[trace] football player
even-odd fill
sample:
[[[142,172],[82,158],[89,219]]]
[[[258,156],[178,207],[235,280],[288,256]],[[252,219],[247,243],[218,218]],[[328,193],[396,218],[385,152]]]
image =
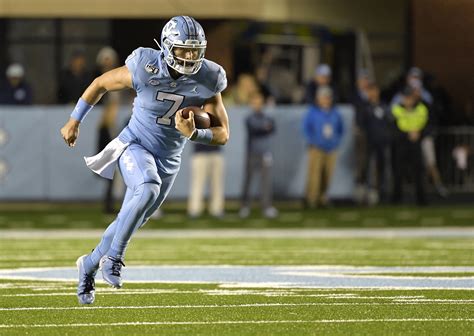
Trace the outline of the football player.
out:
[[[104,150],[93,157],[85,158],[87,166],[99,175],[111,179],[117,164],[127,187],[121,210],[116,219],[108,226],[100,242],[90,254],[79,257],[77,264],[79,275],[77,294],[80,304],[92,304],[95,298],[95,275],[100,267],[104,281],[116,288],[122,287],[121,271],[127,246],[134,232],[144,225],[153,212],[161,205],[168,194],[178,172],[183,148],[187,140],[214,145],[224,145],[229,139],[228,115],[222,101],[221,93],[227,86],[226,74],[221,66],[204,58],[207,43],[203,29],[194,18],[187,16],[178,16],[172,18],[162,29],[160,50],[148,48],[138,48],[129,55],[123,66],[105,73],[93,81],[80,98],[68,121],[61,130],[61,134],[68,146],[74,146],[79,135],[79,127],[86,115],[106,92],[131,88],[135,90],[137,95],[134,101],[132,118],[117,138],[110,142]],[[182,109],[189,106],[203,106],[203,109],[214,116],[212,128],[196,129],[192,111],[186,120],[182,114]]]

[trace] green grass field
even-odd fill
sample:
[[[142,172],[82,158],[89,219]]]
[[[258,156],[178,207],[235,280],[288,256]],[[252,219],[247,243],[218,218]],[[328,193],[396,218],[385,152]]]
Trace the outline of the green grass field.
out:
[[[219,229],[202,229],[203,235],[194,236],[184,229],[182,237],[168,236],[161,232],[147,229],[133,239],[128,251],[126,263],[131,275],[146,266],[158,268],[157,277],[166,276],[166,269],[193,266],[198,274],[201,266],[213,273],[213,267],[226,271],[235,266],[251,269],[258,266],[285,266],[282,275],[298,271],[298,279],[312,278],[312,272],[335,272],[325,288],[272,283],[253,272],[252,282],[206,282],[194,281],[193,273],[181,275],[183,281],[165,282],[151,277],[139,282],[125,281],[124,289],[115,290],[98,281],[95,304],[84,307],[77,303],[74,279],[46,280],[27,278],[7,278],[2,272],[16,271],[63,267],[64,273],[71,272],[77,257],[93,249],[99,238],[96,231],[84,231],[78,238],[60,234],[47,238],[47,232],[35,237],[35,231],[15,235],[7,230],[0,231],[0,335],[294,335],[474,335],[474,240],[472,234],[453,236],[437,236],[351,237],[345,234],[339,237],[297,236],[272,236],[224,237],[219,235]],[[107,218],[93,207],[89,214],[78,211],[88,206],[66,206],[65,210],[33,206],[28,213],[14,207],[0,214],[0,227],[5,229],[19,226],[11,224],[28,221],[22,228],[61,228],[63,223],[70,228],[100,228]],[[364,218],[384,218],[387,227],[408,226],[393,218],[407,218],[411,221],[425,221],[427,232],[429,218],[457,219],[457,227],[470,225],[470,208],[420,209],[393,208],[357,211],[349,209],[324,211],[319,214],[339,226],[356,227]],[[290,208],[277,223],[261,219],[257,213],[241,226],[251,228],[291,226],[314,219],[315,212],[301,214]],[[400,286],[390,287],[342,287],[338,281],[391,281]],[[169,208],[167,218],[152,222],[149,228],[170,228],[181,214]],[[449,284],[440,289],[410,287],[402,281],[439,281]],[[240,223],[229,220],[223,224],[205,218],[196,227],[238,228]],[[193,220],[175,225],[186,229],[193,228]],[[451,281],[465,281],[466,287],[450,286]],[[291,222],[295,216],[301,216],[298,223]],[[319,271],[329,264],[330,271]],[[84,226],[71,224],[75,221],[82,222]],[[338,272],[338,267],[349,269]],[[312,225],[298,225],[305,228]]]
[[[312,210],[302,211],[299,203],[288,204],[284,203],[276,205],[282,210],[281,216],[273,220],[269,220],[262,217],[258,210],[254,210],[250,218],[243,220],[238,217],[238,203],[227,202],[227,215],[220,221],[208,216],[191,220],[186,215],[185,203],[165,203],[163,207],[165,215],[161,220],[152,220],[144,227],[157,229],[192,228],[274,228],[297,227],[317,228],[330,227],[398,227],[471,226],[474,222],[474,207],[465,205],[455,206],[438,206],[434,205],[421,208],[406,206],[383,206],[372,208],[339,207],[320,210]],[[0,229],[12,228],[17,229],[42,228],[49,229],[80,228],[105,228],[113,219],[114,215],[104,215],[99,205],[95,204],[78,204],[32,203],[25,208],[25,204],[5,203],[0,205]]]

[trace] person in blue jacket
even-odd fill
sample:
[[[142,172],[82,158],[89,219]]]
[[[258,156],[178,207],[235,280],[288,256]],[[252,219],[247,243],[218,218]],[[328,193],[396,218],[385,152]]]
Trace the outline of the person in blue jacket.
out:
[[[337,157],[337,150],[341,142],[344,131],[343,121],[340,113],[337,108],[333,106],[333,94],[332,89],[328,86],[323,86],[318,88],[315,97],[315,105],[311,105],[303,121],[303,131],[305,139],[308,144],[308,165],[305,204],[310,208],[327,205],[326,191],[334,171]]]

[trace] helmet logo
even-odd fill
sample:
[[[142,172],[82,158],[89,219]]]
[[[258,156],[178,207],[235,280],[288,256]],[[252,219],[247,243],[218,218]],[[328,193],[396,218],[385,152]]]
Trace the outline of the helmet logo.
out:
[[[175,20],[171,20],[164,26],[162,34],[165,36],[170,37],[171,35],[174,36],[180,36],[180,34],[179,30],[176,29],[177,25],[177,23]]]

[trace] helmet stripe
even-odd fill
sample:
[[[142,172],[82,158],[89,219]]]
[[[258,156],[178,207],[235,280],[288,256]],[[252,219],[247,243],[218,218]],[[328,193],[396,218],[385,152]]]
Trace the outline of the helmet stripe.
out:
[[[198,39],[198,30],[196,24],[196,20],[192,19],[192,21],[194,29],[194,34],[196,39]]]
[[[188,31],[188,35],[190,39],[197,39],[197,31],[195,28],[195,26],[192,19],[188,16],[182,16],[186,23],[187,29]],[[191,24],[192,22],[192,26]]]

